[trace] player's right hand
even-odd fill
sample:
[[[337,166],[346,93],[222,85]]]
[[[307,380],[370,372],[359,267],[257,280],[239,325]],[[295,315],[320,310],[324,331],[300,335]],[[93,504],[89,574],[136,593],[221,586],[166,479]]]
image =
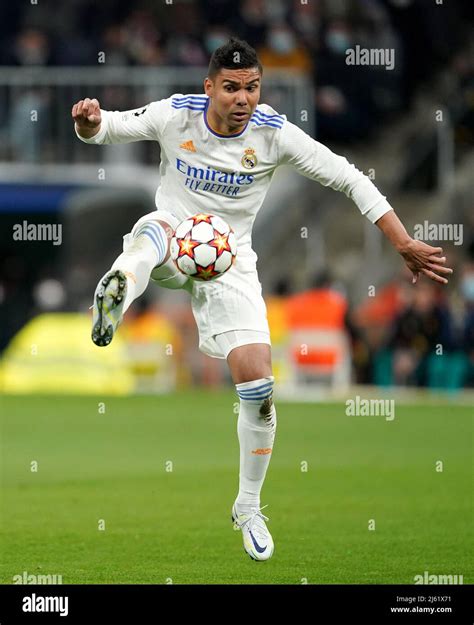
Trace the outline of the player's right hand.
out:
[[[92,99],[86,98],[77,102],[72,108],[72,116],[78,128],[97,128],[101,123],[101,116],[100,105],[97,99]]]

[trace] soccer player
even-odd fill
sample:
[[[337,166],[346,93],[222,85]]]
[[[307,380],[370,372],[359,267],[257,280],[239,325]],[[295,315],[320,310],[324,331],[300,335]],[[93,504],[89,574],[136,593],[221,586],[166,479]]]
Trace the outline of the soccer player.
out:
[[[240,400],[237,431],[240,447],[239,492],[232,508],[233,528],[242,530],[245,551],[255,560],[267,560],[273,555],[274,545],[260,503],[260,494],[270,460],[276,429],[276,413],[273,397],[274,378],[272,374],[270,334],[251,239],[252,226],[270,185],[275,168],[284,164],[292,166],[300,173],[345,194],[354,201],[362,214],[381,229],[404,259],[413,274],[413,282],[421,273],[442,284],[453,270],[446,267],[442,251],[410,237],[388,202],[369,179],[346,160],[312,138],[266,104],[259,104],[262,76],[262,67],[253,48],[243,41],[232,38],[212,54],[203,94],[178,94],[127,112],[101,110],[98,100],[86,98],[73,105],[72,112],[77,136],[84,142],[94,144],[124,143],[143,140],[158,141],[161,147],[160,182],[156,194],[156,210],[140,218],[124,239],[123,251],[100,281],[94,295],[92,339],[97,346],[110,344],[127,308],[145,291],[150,279],[165,287],[186,289],[190,293],[193,313],[199,330],[199,349],[212,357],[226,359]],[[236,262],[228,272],[211,282],[195,281],[179,272],[170,257],[169,242],[177,225],[186,218],[199,212],[215,214],[225,219],[235,231],[238,247]]]

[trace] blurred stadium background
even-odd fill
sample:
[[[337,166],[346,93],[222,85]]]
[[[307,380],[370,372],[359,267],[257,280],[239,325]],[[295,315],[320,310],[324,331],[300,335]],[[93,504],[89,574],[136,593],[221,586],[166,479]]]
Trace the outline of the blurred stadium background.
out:
[[[423,571],[464,574],[465,583],[473,580],[467,540],[471,526],[472,390],[474,383],[474,3],[466,1],[437,3],[431,0],[175,0],[171,3],[130,0],[72,0],[31,2],[0,3],[0,378],[2,417],[2,583],[25,571],[63,574],[64,582],[249,583],[410,583]],[[281,168],[255,224],[253,240],[271,328],[280,426],[264,499],[270,502],[277,553],[269,566],[261,568],[242,558],[240,539],[230,533],[227,519],[236,484],[238,453],[234,416],[236,398],[225,363],[200,354],[188,294],[151,287],[133,306],[111,347],[99,349],[90,342],[90,310],[95,284],[121,250],[121,238],[142,214],[153,209],[160,146],[147,142],[122,146],[87,146],[76,140],[70,115],[72,104],[85,97],[98,97],[103,108],[128,109],[180,92],[201,92],[209,54],[233,33],[255,45],[265,68],[262,100],[362,169],[387,196],[413,236],[417,224],[463,225],[463,239],[439,240],[456,272],[445,289],[423,279],[415,288],[400,258],[346,197]],[[356,393],[403,398],[395,422],[346,415],[343,400]],[[345,50],[355,46],[395,49],[395,68],[346,65]],[[46,241],[18,240],[12,235],[23,223],[62,226],[60,239]],[[378,532],[367,532],[367,521],[376,515]],[[107,521],[107,534],[96,530],[98,519]],[[320,398],[334,398],[336,403],[310,403]]]
[[[366,172],[390,200],[412,235],[416,224],[463,224],[463,241],[441,241],[455,272],[448,289],[423,281],[414,289],[399,257],[346,198],[286,170],[280,170],[254,228],[254,242],[273,335],[275,370],[281,388],[309,387],[345,389],[350,383],[459,390],[474,385],[474,213],[472,175],[474,160],[474,47],[472,2],[437,4],[430,0],[316,1],[216,0],[161,2],[75,0],[61,5],[45,0],[40,3],[3,3],[0,12],[1,58],[0,79],[0,342],[3,388],[10,392],[51,391],[96,392],[108,378],[112,392],[158,392],[191,385],[221,385],[230,382],[225,364],[200,355],[187,295],[150,287],[128,316],[112,357],[88,345],[86,317],[96,282],[121,250],[121,239],[140,215],[154,208],[153,194],[158,180],[159,145],[147,143],[101,147],[84,146],[74,136],[70,115],[71,104],[84,97],[98,97],[103,108],[127,109],[180,92],[200,92],[209,54],[231,34],[240,35],[257,48],[265,69],[263,100]],[[395,68],[346,65],[345,50],[354,46],[395,49]],[[15,223],[62,225],[62,242],[18,241],[12,235]]]
[[[108,368],[110,359],[87,344],[84,321],[97,281],[121,250],[121,239],[140,215],[152,209],[160,147],[149,143],[101,147],[84,146],[75,138],[70,117],[71,104],[84,97],[97,97],[104,108],[127,109],[176,93],[201,92],[209,54],[231,34],[238,34],[256,47],[265,68],[263,99],[309,133],[358,165],[388,197],[412,235],[416,224],[463,224],[463,241],[433,241],[443,246],[456,273],[446,290],[424,280],[414,289],[399,257],[347,199],[287,170],[280,170],[255,226],[254,241],[272,329],[276,376],[282,385],[305,384],[343,388],[352,383],[458,389],[474,385],[474,214],[472,172],[474,161],[474,64],[473,9],[469,1],[437,5],[430,0],[317,2],[248,0],[149,2],[73,0],[61,6],[45,0],[39,3],[4,3],[1,8],[0,129],[0,216],[1,220],[0,347],[3,357],[3,382],[5,390],[96,390],[104,386],[97,376],[101,361]],[[150,287],[130,313],[120,334],[121,382],[111,386],[118,389],[157,392],[189,384],[219,385],[229,382],[225,364],[200,355],[187,295]],[[395,50],[395,68],[346,65],[345,50],[355,46]],[[14,225],[25,222],[62,225],[62,241],[17,241],[12,235]],[[33,359],[23,348],[46,341]]]

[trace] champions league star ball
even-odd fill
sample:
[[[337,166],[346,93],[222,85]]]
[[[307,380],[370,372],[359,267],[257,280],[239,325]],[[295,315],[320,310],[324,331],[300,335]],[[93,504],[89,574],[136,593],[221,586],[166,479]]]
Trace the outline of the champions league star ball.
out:
[[[215,215],[200,213],[186,219],[179,224],[170,242],[170,253],[173,260],[182,273],[195,279],[203,281],[213,280],[230,269],[236,257],[237,249],[235,234],[228,224],[221,218]]]

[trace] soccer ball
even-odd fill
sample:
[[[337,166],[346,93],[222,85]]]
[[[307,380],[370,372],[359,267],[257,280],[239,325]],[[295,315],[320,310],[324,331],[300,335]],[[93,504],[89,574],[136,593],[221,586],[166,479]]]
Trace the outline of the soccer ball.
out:
[[[178,269],[184,274],[198,280],[205,281],[213,280],[230,269],[235,259],[237,251],[237,245],[235,235],[232,229],[222,218],[211,214],[199,213],[181,222],[176,229],[170,244],[170,254]]]

